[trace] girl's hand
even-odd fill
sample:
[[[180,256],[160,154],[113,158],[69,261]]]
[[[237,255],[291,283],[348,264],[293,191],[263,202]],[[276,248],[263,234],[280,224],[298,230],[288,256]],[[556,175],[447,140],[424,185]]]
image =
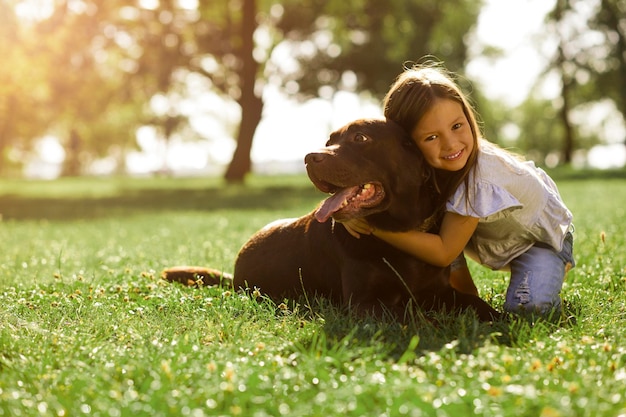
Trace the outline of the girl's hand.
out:
[[[357,219],[351,219],[341,223],[350,234],[354,237],[358,239],[362,235],[371,235],[376,229],[368,223],[364,218],[359,218]]]

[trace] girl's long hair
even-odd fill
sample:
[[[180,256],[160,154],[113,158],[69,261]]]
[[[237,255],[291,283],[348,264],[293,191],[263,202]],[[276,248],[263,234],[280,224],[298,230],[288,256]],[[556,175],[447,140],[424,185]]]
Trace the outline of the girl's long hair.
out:
[[[474,145],[466,164],[461,170],[453,172],[436,169],[425,163],[424,178],[432,183],[439,194],[439,207],[444,206],[460,185],[464,182],[466,202],[468,202],[469,177],[472,170],[476,168],[480,133],[476,115],[467,98],[453,79],[452,75],[440,65],[434,64],[426,64],[409,67],[397,77],[384,99],[384,115],[398,124],[411,134],[426,112],[430,110],[437,100],[446,99],[458,102],[461,106],[470,126],[473,138]]]

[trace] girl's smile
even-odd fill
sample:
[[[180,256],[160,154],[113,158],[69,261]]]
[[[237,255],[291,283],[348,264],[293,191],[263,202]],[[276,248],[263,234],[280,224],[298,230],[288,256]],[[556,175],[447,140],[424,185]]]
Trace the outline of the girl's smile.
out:
[[[460,103],[450,99],[438,99],[433,104],[431,108],[426,112],[412,132],[412,137],[424,155],[426,160],[432,167],[449,171],[458,171],[464,167],[474,147],[474,139],[470,125]]]
[[[461,156],[463,152],[463,150],[461,150],[453,154],[448,156],[444,156],[443,158],[450,161],[455,160]]]

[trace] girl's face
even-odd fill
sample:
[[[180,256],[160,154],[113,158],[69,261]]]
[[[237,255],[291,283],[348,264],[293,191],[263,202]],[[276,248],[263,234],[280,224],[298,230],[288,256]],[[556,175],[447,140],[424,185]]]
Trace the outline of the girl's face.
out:
[[[426,160],[432,167],[449,171],[459,171],[465,166],[474,147],[474,140],[470,125],[463,111],[462,105],[454,100],[446,99],[437,99],[433,105],[423,116],[412,132],[411,136],[423,154]]]

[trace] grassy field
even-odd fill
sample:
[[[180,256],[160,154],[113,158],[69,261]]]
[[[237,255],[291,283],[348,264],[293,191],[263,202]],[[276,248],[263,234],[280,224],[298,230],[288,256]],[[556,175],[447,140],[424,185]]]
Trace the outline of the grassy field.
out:
[[[338,416],[626,416],[626,174],[557,177],[562,194],[575,215],[577,267],[570,272],[563,290],[566,312],[573,317],[568,324],[528,323],[521,320],[491,325],[478,323],[471,314],[437,317],[437,324],[418,320],[408,325],[357,318],[320,300],[289,302],[279,307],[266,300],[253,301],[250,294],[219,288],[191,289],[159,280],[159,273],[164,267],[180,264],[208,265],[230,271],[237,250],[254,231],[275,218],[300,215],[312,209],[321,197],[303,177],[252,178],[248,186],[224,188],[217,179],[70,179],[54,182],[0,181],[0,415],[9,416]],[[500,310],[508,276],[470,264],[482,296]]]

